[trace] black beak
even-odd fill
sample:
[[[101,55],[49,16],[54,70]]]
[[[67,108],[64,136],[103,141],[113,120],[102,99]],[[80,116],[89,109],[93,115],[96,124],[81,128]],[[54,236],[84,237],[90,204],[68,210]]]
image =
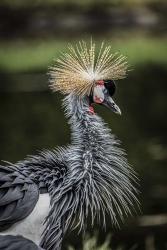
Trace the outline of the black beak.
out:
[[[109,108],[115,113],[121,115],[121,110],[120,109],[113,100],[110,96],[107,96],[107,99],[106,97],[103,103],[103,105],[104,105]]]

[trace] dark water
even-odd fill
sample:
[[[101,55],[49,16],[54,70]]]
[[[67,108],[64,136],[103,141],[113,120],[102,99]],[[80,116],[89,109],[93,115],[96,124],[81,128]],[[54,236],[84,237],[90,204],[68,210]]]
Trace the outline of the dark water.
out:
[[[96,110],[104,119],[112,129],[114,134],[123,142],[122,146],[127,150],[129,162],[139,174],[141,182],[141,192],[140,196],[142,211],[143,214],[161,214],[167,212],[167,203],[166,199],[167,195],[167,136],[166,132],[167,122],[166,116],[167,112],[167,86],[166,82],[167,76],[167,70],[160,65],[145,65],[134,72],[125,80],[121,81],[117,84],[118,88],[115,98],[116,103],[120,106],[122,113],[121,117],[114,114],[105,108],[97,106]],[[50,149],[59,145],[67,144],[70,140],[70,131],[63,113],[61,106],[61,100],[62,96],[47,91],[46,78],[44,74],[0,76],[6,84],[1,85],[0,100],[0,159],[14,162],[22,159],[28,154],[36,154],[38,150],[46,148]],[[165,227],[142,229],[136,226],[136,238],[137,244],[140,244],[146,235],[151,233],[156,237],[166,238],[166,229]],[[127,239],[134,229],[130,225],[117,234],[123,242],[127,244]],[[134,218],[134,224],[137,218]],[[108,224],[110,232],[111,227]]]

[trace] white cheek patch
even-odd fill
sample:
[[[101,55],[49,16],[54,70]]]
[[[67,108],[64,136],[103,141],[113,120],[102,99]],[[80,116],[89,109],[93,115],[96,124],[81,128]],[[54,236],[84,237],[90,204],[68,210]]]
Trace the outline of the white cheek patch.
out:
[[[102,85],[97,85],[94,87],[93,96],[93,101],[96,103],[102,103],[104,100],[104,92],[103,94],[104,86]]]

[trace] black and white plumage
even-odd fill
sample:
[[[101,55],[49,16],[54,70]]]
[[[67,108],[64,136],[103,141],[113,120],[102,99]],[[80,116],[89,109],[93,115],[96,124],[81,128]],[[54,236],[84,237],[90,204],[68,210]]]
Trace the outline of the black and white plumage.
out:
[[[136,180],[135,174],[128,164],[124,152],[119,146],[120,142],[116,140],[110,130],[99,116],[94,113],[92,103],[98,103],[107,106],[116,113],[120,113],[120,110],[111,97],[115,90],[115,83],[111,80],[97,79],[91,86],[91,91],[80,94],[74,90],[64,98],[64,102],[65,112],[70,124],[72,133],[70,146],[61,147],[52,151],[43,151],[39,155],[30,157],[15,164],[8,164],[0,167],[0,228],[1,232],[0,241],[0,247],[2,239],[8,239],[9,244],[14,239],[4,238],[8,235],[15,235],[15,240],[21,241],[17,234],[22,234],[23,238],[27,244],[34,242],[32,249],[36,249],[57,250],[61,249],[63,237],[68,228],[74,228],[85,229],[88,215],[89,215],[93,226],[95,218],[105,225],[105,219],[106,213],[110,215],[111,221],[114,225],[118,225],[118,218],[123,220],[124,216],[131,214],[135,206],[138,202],[136,196],[136,190],[133,185]],[[4,250],[8,247],[0,248]]]

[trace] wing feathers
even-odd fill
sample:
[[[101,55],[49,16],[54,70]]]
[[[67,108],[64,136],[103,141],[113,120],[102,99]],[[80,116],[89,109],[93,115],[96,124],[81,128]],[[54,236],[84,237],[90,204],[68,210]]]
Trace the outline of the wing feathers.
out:
[[[4,166],[0,166],[0,231],[2,231],[6,229],[18,221],[25,218],[26,217],[31,213],[35,206],[38,200],[39,196],[39,188],[31,179],[26,177],[20,173],[15,170],[13,173],[13,167],[11,170],[9,166],[5,167]]]

